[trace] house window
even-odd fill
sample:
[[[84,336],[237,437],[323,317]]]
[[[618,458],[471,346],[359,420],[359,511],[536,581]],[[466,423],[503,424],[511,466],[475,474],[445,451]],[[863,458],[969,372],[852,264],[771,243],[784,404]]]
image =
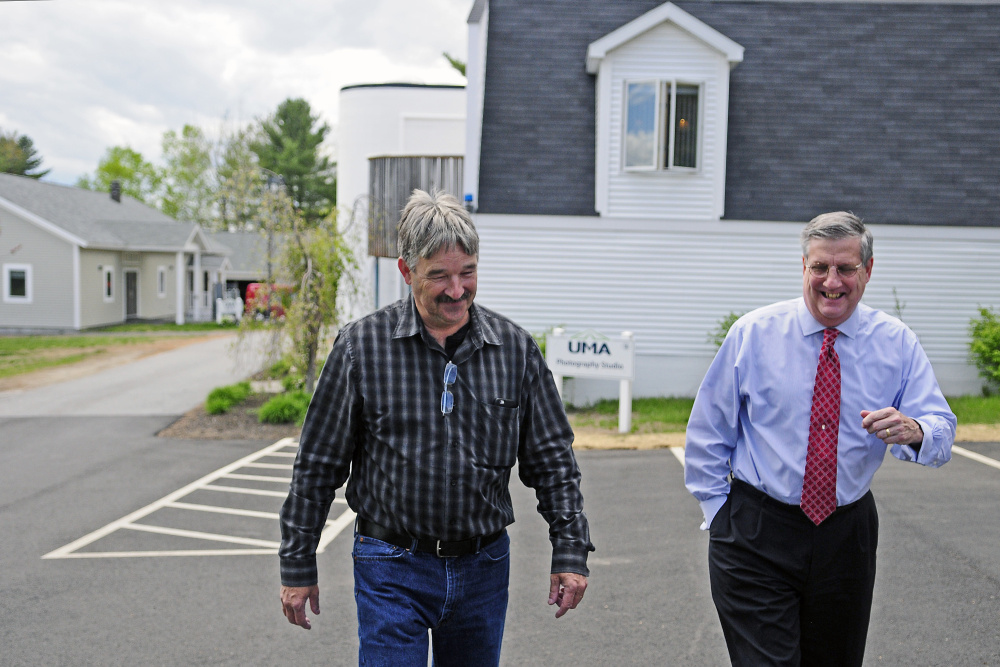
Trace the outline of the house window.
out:
[[[160,265],[157,269],[157,294],[159,298],[165,298],[166,294],[166,267]]]
[[[4,264],[3,269],[3,300],[7,303],[32,303],[32,276],[31,265],[17,264]]]
[[[623,165],[626,170],[645,170],[694,169],[698,167],[698,138],[700,107],[700,85],[680,82],[652,80],[626,82],[625,97],[625,124],[623,158]]]
[[[104,266],[106,267],[102,267],[103,282],[102,289],[104,302],[114,302],[114,267]]]

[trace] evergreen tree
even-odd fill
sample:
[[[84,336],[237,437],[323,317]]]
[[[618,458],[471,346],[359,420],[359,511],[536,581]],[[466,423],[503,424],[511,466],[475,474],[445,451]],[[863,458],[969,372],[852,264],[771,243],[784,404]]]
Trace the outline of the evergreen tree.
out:
[[[41,166],[42,158],[37,153],[32,140],[24,135],[20,135],[15,131],[8,133],[0,131],[0,172],[24,176],[39,179],[48,174],[51,170],[35,171]]]
[[[296,210],[301,211],[307,225],[315,225],[335,208],[336,200],[335,165],[325,156],[320,153],[320,147],[330,130],[329,126],[324,123],[320,124],[319,117],[312,115],[309,103],[303,99],[287,99],[279,105],[275,113],[261,122],[262,136],[250,146],[259,159],[260,166],[280,176]]]

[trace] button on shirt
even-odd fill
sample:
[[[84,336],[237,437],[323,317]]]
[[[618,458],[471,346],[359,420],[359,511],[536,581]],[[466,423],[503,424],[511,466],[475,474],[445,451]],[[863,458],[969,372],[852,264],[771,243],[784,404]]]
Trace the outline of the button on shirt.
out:
[[[729,494],[729,473],[784,503],[799,505],[808,443],[812,392],[824,328],[809,312],[801,297],[762,308],[743,317],[733,326],[701,384],[688,424],[685,457],[685,485],[701,504],[707,528]],[[891,445],[893,457],[937,468],[950,460],[957,421],[940,390],[930,364],[914,333],[898,320],[860,303],[849,319],[836,328],[842,332],[834,345],[841,363],[841,406],[838,447],[837,506],[857,501],[868,491],[873,477],[885,457],[885,442],[863,429],[861,411],[893,407],[919,423],[925,436],[918,447]]]
[[[281,511],[281,576],[283,585],[305,586],[317,583],[315,551],[336,490],[348,479],[346,501],[359,515],[393,531],[415,537],[452,541],[497,533],[515,520],[507,484],[516,461],[522,482],[535,489],[540,514],[549,523],[553,572],[572,572],[587,575],[586,558],[592,547],[580,489],[580,474],[572,449],[573,434],[551,375],[531,335],[501,315],[475,304],[470,309],[470,329],[450,360],[458,366],[457,381],[448,388],[454,395],[453,412],[442,415],[443,370],[450,358],[425,329],[411,296],[342,328],[321,374],[303,428],[290,491]]]

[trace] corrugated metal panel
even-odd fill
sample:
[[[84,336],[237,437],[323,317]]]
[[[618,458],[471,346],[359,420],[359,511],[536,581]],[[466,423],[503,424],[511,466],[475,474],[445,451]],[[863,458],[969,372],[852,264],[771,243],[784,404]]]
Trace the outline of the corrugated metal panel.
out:
[[[719,64],[721,56],[687,33],[671,25],[661,25],[613,52],[611,72],[609,167],[608,215],[614,217],[659,217],[677,220],[702,219],[712,217],[714,200],[714,179],[719,165],[717,122],[719,93]],[[622,169],[624,90],[626,81],[643,79],[676,80],[685,83],[697,83],[702,85],[700,152],[698,171],[674,170],[651,172],[627,172]]]
[[[461,199],[463,195],[463,157],[421,156],[417,157],[376,157],[369,160],[369,183],[368,252],[370,256],[394,258],[398,256],[396,230],[402,209],[414,189],[429,191],[439,190],[450,193]]]
[[[558,325],[607,331],[632,330],[636,335],[636,348],[639,355],[711,356],[715,350],[706,337],[723,316],[801,295],[801,252],[797,238],[802,224],[738,222],[647,225],[631,225],[629,220],[477,215],[482,242],[478,301],[510,316],[530,330],[539,331]],[[933,362],[963,363],[967,360],[968,324],[980,305],[1000,306],[1000,230],[968,230],[982,238],[956,238],[941,228],[872,226],[876,241],[875,266],[864,302],[895,315],[892,288],[904,305],[901,317],[917,333]]]

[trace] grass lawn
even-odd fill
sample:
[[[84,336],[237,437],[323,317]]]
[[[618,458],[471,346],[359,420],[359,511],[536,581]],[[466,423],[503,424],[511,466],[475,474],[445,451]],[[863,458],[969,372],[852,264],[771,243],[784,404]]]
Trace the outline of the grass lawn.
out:
[[[633,398],[632,433],[658,432],[684,432],[694,399],[680,398]],[[947,399],[960,424],[1000,424],[1000,395],[987,397],[979,396],[961,396]],[[619,400],[602,400],[594,405],[584,409],[570,408],[571,423],[576,427],[593,427],[617,431]]]
[[[192,333],[206,333],[230,329],[235,330],[233,326],[220,326],[213,322],[182,325],[143,323],[120,325],[79,334],[44,336],[0,336],[0,379],[56,366],[72,364],[106,352],[109,347],[135,344],[179,334]]]

